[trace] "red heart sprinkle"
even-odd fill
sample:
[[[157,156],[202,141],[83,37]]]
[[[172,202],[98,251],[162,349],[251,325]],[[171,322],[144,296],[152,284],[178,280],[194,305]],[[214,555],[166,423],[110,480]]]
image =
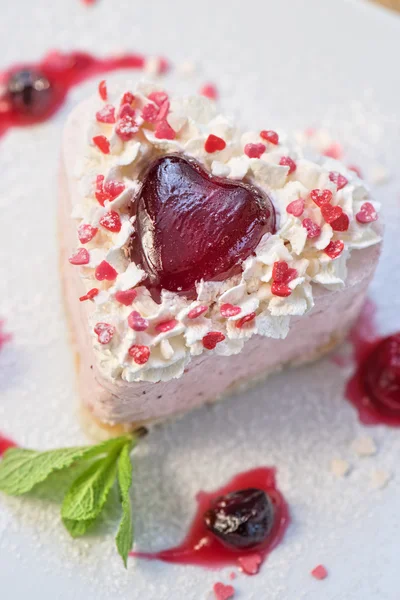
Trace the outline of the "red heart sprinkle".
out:
[[[95,278],[99,281],[106,280],[111,281],[115,280],[118,274],[117,272],[107,261],[103,260],[95,269]]]
[[[84,248],[80,248],[68,259],[71,265],[84,265],[89,263],[90,257],[89,252]]]
[[[328,576],[328,572],[326,568],[322,565],[318,565],[318,566],[314,568],[311,572],[311,574],[315,579],[319,580],[323,580]]]
[[[132,311],[128,317],[128,324],[133,330],[138,331],[144,331],[149,327],[149,323],[147,319],[143,318],[137,311]]]
[[[115,329],[111,324],[101,322],[96,324],[94,328],[94,332],[98,335],[98,341],[102,344],[108,344],[112,339],[115,332]]]
[[[295,171],[297,167],[296,163],[289,157],[287,156],[283,156],[280,160],[279,165],[286,166],[290,167],[289,168],[288,175],[292,174]]]
[[[166,120],[170,110],[170,103],[167,99],[161,106],[159,109],[158,115],[157,116],[157,120],[164,121],[162,120]]]
[[[272,278],[275,282],[280,283],[286,283],[287,278],[289,269],[288,263],[285,261],[275,261],[273,265]]]
[[[114,106],[107,104],[100,110],[96,113],[96,119],[98,122],[111,124],[115,123],[115,110]]]
[[[286,209],[287,213],[297,217],[301,216],[303,214],[305,206],[305,201],[301,198],[298,199],[293,201],[286,207]]]
[[[314,189],[310,192],[310,196],[313,201],[317,206],[322,207],[322,206],[330,203],[332,199],[333,195],[331,191],[327,189]]]
[[[207,312],[208,308],[208,306],[202,305],[200,306],[198,306],[190,310],[187,316],[188,318],[192,320],[197,318],[206,312]]]
[[[153,104],[149,103],[143,107],[142,114],[142,118],[147,122],[151,123],[155,123],[157,119],[159,112],[159,108]]]
[[[99,82],[98,89],[100,97],[103,101],[106,101],[107,99],[107,87],[106,82],[107,81],[103,80]]]
[[[225,585],[220,582],[218,582],[214,584],[213,589],[215,595],[215,599],[218,600],[228,600],[232,599],[235,593],[235,592],[234,588],[230,585]]]
[[[365,224],[373,222],[378,219],[378,215],[373,205],[369,202],[364,202],[359,211],[356,215],[356,220],[360,223]]]
[[[337,220],[343,214],[343,210],[340,206],[324,205],[321,207],[321,211],[322,215],[326,222],[330,224]]]
[[[249,575],[254,575],[258,573],[260,566],[262,562],[262,557],[258,552],[253,554],[248,554],[238,558],[238,562],[243,572]]]
[[[117,233],[121,230],[121,222],[119,214],[115,211],[110,211],[101,217],[99,221],[100,225],[106,229],[112,232]]]
[[[162,333],[167,332],[175,328],[178,323],[179,322],[175,319],[171,319],[160,323],[156,325],[155,330]]]
[[[92,289],[88,291],[85,295],[82,296],[78,299],[82,302],[88,300],[92,300],[99,292],[98,288],[92,288]]]
[[[120,303],[126,306],[130,306],[137,296],[137,291],[134,289],[130,289],[128,290],[120,290],[115,293],[115,299]]]
[[[265,152],[266,148],[265,144],[259,143],[255,144],[253,143],[249,143],[245,145],[244,150],[245,154],[250,158],[260,158],[263,153]]]
[[[166,139],[171,140],[175,139],[176,135],[177,134],[175,132],[165,119],[164,121],[160,121],[157,125],[155,132],[155,137],[158,139]]]
[[[338,172],[329,172],[329,180],[336,184],[337,188],[337,190],[340,190],[345,187],[348,183],[348,182],[347,178]]]
[[[119,120],[116,126],[115,130],[120,139],[124,141],[128,141],[132,139],[136,134],[139,130],[139,127],[135,121],[133,117],[126,115]]]
[[[121,182],[113,180],[112,180],[105,182],[104,188],[105,192],[108,196],[109,201],[112,201],[122,193],[125,189],[125,184]]]
[[[98,135],[92,138],[93,143],[97,146],[97,148],[104,154],[109,154],[110,152],[110,144],[108,139],[103,135]]]
[[[204,145],[206,152],[211,153],[224,150],[226,146],[226,142],[221,138],[212,134],[210,134],[207,139]]]
[[[150,93],[147,97],[158,106],[160,107],[162,106],[164,102],[168,100],[168,95],[166,92],[162,91],[157,91]]]
[[[256,315],[255,311],[244,316],[240,319],[236,321],[236,327],[240,329],[247,323],[248,323],[254,320],[256,316]]]
[[[281,283],[273,282],[271,286],[271,291],[273,295],[280,297],[287,297],[291,295],[292,291],[292,289],[285,283]]]
[[[217,100],[218,96],[218,91],[215,85],[211,83],[207,83],[209,84],[206,84],[200,89],[199,94],[213,100]]]
[[[277,133],[275,131],[271,130],[262,130],[260,133],[260,137],[265,140],[275,145],[279,144],[279,137]]]
[[[302,222],[303,227],[307,230],[307,238],[309,239],[313,239],[318,237],[321,233],[321,227],[309,218],[305,218]]]
[[[349,229],[349,225],[350,223],[348,215],[346,213],[342,213],[340,217],[330,224],[333,230],[335,231],[339,231],[341,232],[346,231]]]
[[[133,120],[135,116],[135,111],[133,107],[128,103],[126,103],[121,105],[118,115],[118,119],[122,119],[126,117],[130,117]]]
[[[202,340],[203,346],[206,349],[211,350],[215,348],[217,344],[221,342],[225,339],[225,335],[220,332],[214,331],[208,333],[204,336]]]
[[[324,250],[325,253],[332,259],[334,259],[338,257],[342,252],[344,248],[344,244],[343,241],[339,240],[332,240]]]
[[[97,228],[91,226],[91,225],[83,223],[78,226],[77,230],[79,241],[83,244],[87,243],[93,239],[93,238],[96,234],[98,230]]]
[[[341,145],[337,142],[335,142],[328,146],[322,153],[323,155],[337,160],[343,157],[343,150]]]
[[[147,346],[139,345],[132,345],[128,351],[129,355],[133,358],[134,362],[139,365],[144,365],[149,360],[150,354],[150,350]]]
[[[126,104],[127,104],[131,105],[134,101],[135,100],[135,96],[130,92],[125,92],[122,97],[120,104],[122,106]]]
[[[241,312],[241,308],[238,306],[233,305],[229,303],[225,303],[221,305],[220,310],[221,315],[225,318],[227,318],[232,317],[237,315]]]

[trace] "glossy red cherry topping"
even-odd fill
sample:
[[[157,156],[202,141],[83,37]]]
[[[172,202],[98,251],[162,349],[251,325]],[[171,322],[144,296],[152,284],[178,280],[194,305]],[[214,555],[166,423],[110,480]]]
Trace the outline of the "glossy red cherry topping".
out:
[[[240,265],[254,250],[265,233],[275,231],[275,213],[271,200],[259,190],[249,185],[211,176],[195,161],[176,155],[170,155],[158,159],[150,168],[145,177],[139,197],[132,206],[131,216],[136,216],[135,233],[131,241],[131,259],[140,264],[147,274],[149,287],[179,292],[194,293],[196,282],[202,280],[222,280],[240,270]]]

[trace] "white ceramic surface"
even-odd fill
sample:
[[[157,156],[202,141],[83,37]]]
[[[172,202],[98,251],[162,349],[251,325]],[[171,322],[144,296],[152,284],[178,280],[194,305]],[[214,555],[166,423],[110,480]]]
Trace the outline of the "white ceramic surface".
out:
[[[49,48],[90,50],[99,53],[130,49],[150,54],[166,54],[176,65],[190,58],[202,67],[193,80],[179,82],[174,74],[170,83],[189,88],[214,79],[221,90],[222,104],[250,126],[287,129],[324,125],[346,145],[350,159],[370,174],[378,163],[391,172],[390,183],[375,188],[376,197],[383,202],[387,227],[384,253],[371,293],[378,306],[378,327],[384,333],[400,329],[399,259],[400,181],[398,176],[400,125],[400,79],[396,60],[400,53],[400,19],[384,10],[357,0],[251,0],[220,0],[153,2],[102,0],[91,10],[76,0],[0,1],[0,69],[20,60],[40,58]],[[260,600],[396,600],[399,596],[399,550],[400,430],[362,427],[341,393],[349,372],[327,359],[312,366],[274,376],[264,386],[215,407],[203,409],[151,432],[135,454],[134,494],[137,545],[142,549],[158,549],[180,540],[194,510],[194,496],[197,490],[217,487],[238,471],[263,464],[277,466],[279,484],[291,507],[292,523],[283,543],[272,554],[257,577],[238,576],[234,583],[238,598]],[[0,143],[0,315],[14,339],[0,354],[0,430],[27,446],[41,448],[73,444],[85,441],[77,423],[73,364],[67,340],[57,270],[56,220],[58,155],[62,125],[70,108],[94,89],[94,80],[74,90],[62,111],[46,125],[10,132]],[[122,567],[113,547],[112,535],[72,542],[59,523],[57,507],[30,501],[0,497],[0,597],[9,599],[196,600],[208,598],[214,581],[227,581],[230,568],[220,573],[164,564],[130,561],[127,573]],[[359,460],[349,448],[353,438],[365,434],[374,436],[379,450],[375,457]],[[328,467],[333,457],[346,458],[354,467],[348,479],[336,480]],[[386,489],[372,492],[369,481],[372,470],[386,468],[394,476]],[[331,575],[323,582],[316,582],[308,573],[318,562],[326,565]]]

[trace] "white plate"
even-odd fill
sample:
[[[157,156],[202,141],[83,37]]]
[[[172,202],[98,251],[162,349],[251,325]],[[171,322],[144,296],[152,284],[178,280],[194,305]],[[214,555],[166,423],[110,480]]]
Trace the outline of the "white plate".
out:
[[[387,226],[385,251],[371,292],[377,302],[380,331],[389,332],[400,328],[399,259],[399,180],[395,177],[399,162],[399,120],[400,80],[398,70],[400,20],[386,11],[358,1],[220,0],[153,2],[102,0],[91,10],[74,0],[2,1],[0,30],[0,66],[41,56],[50,48],[83,48],[101,53],[130,48],[150,54],[165,54],[178,63],[191,57],[205,68],[200,78],[217,81],[226,110],[238,110],[243,121],[256,127],[302,127],[325,124],[350,148],[351,159],[369,172],[377,163],[385,165],[394,176],[389,184],[376,189],[376,197],[383,202]],[[366,431],[378,442],[378,456],[360,461],[350,452],[350,442],[363,431],[352,408],[343,400],[342,389],[348,373],[327,359],[312,366],[272,377],[266,386],[212,408],[205,408],[153,431],[136,453],[134,481],[137,544],[141,549],[162,548],[180,540],[194,510],[194,496],[199,488],[216,488],[237,471],[263,464],[278,466],[278,482],[290,505],[293,520],[283,543],[272,553],[258,577],[239,576],[234,583],[240,598],[284,600],[395,600],[399,587],[398,549],[400,532],[398,458],[400,450],[400,432],[379,427]],[[24,445],[40,448],[67,445],[84,441],[75,416],[74,373],[60,298],[56,236],[57,168],[61,128],[70,107],[94,89],[94,82],[88,82],[72,93],[65,108],[49,124],[9,133],[0,143],[1,209],[0,312],[14,338],[0,355],[0,428]],[[56,506],[0,497],[0,596],[12,599],[126,599],[191,600],[207,598],[214,582],[227,579],[229,569],[219,573],[172,565],[131,561],[126,573],[114,551],[112,536],[71,542],[59,522]],[[370,472],[381,466],[395,475],[386,490],[371,492],[369,482]],[[329,469],[330,459],[341,456],[353,464],[353,473],[345,480],[335,480]],[[325,563],[331,575],[323,582],[317,582],[308,574],[317,563]]]

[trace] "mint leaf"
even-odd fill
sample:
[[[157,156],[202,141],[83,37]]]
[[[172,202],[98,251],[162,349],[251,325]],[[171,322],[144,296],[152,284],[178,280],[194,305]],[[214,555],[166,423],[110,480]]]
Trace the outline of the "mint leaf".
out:
[[[123,560],[125,567],[127,567],[127,559],[133,544],[133,528],[132,511],[130,495],[130,490],[132,483],[132,467],[130,458],[131,444],[126,444],[123,448],[119,457],[117,473],[120,492],[121,493],[122,509],[123,512],[116,538],[116,543],[118,551]]]
[[[66,468],[80,460],[87,460],[109,452],[116,448],[121,448],[123,444],[131,441],[131,437],[125,436],[118,438],[112,439],[95,446],[88,446],[68,448],[40,452],[18,448],[8,449],[0,463],[0,491],[15,496],[27,493],[35,486],[46,479],[55,471]]]
[[[122,448],[120,445],[104,458],[98,459],[74,481],[65,496],[61,510],[61,515],[63,520],[82,521],[86,521],[94,519],[98,516],[103,508],[116,477],[117,471],[117,460]]]
[[[93,519],[77,521],[67,519],[63,519],[63,523],[68,532],[70,533],[71,537],[75,538],[83,536],[93,524],[96,519]]]

